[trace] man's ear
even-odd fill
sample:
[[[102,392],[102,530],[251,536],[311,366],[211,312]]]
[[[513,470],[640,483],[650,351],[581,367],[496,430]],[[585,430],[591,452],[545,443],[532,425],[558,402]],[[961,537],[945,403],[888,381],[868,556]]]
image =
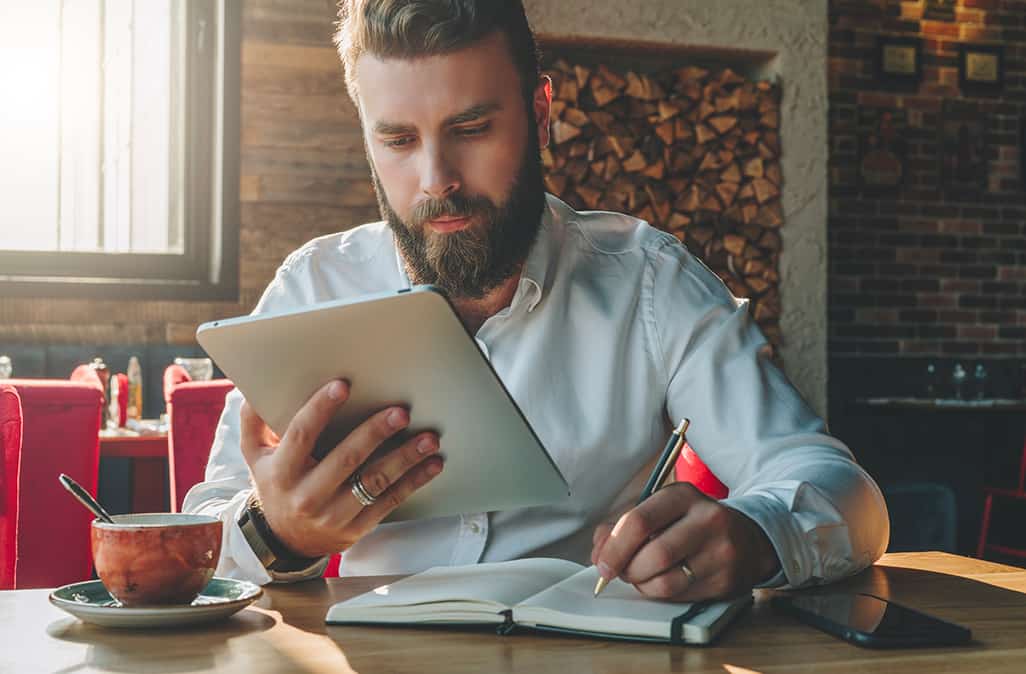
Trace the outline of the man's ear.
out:
[[[533,95],[533,109],[539,136],[539,148],[546,148],[550,140],[550,114],[552,95],[552,80],[548,75],[542,75]]]

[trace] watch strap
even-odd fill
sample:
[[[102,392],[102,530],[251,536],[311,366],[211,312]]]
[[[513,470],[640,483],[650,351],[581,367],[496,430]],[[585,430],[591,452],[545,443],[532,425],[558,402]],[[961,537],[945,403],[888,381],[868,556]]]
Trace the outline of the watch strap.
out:
[[[299,571],[307,568],[319,561],[319,557],[309,558],[300,556],[294,553],[278,539],[266,521],[259,498],[254,491],[247,499],[246,506],[237,521],[244,537],[262,565],[269,571],[280,572]]]

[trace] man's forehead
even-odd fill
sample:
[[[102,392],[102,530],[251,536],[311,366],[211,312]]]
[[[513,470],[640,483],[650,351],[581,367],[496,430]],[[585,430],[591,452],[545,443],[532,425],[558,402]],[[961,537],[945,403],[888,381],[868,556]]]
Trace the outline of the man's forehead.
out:
[[[496,34],[457,51],[418,58],[384,58],[366,53],[360,56],[355,65],[361,112],[364,122],[374,124],[379,121],[404,121],[432,119],[436,123],[479,106],[500,106],[520,94],[518,75],[503,36]]]

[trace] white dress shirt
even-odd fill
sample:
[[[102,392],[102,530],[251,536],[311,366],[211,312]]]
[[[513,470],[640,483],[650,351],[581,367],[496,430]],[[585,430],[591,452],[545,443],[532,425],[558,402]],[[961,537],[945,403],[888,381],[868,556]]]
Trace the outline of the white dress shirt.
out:
[[[825,425],[767,356],[766,340],[749,315],[747,301],[734,298],[718,278],[671,236],[627,215],[602,212],[577,212],[549,194],[538,235],[510,305],[486,321],[475,335],[479,345],[568,481],[572,496],[565,504],[381,525],[343,554],[340,575],[415,573],[433,566],[499,561],[528,556],[560,557],[588,564],[594,525],[632,506],[676,419],[690,417],[689,444],[731,492],[722,502],[748,516],[764,530],[782,562],[782,572],[768,584],[798,586],[837,579],[864,569],[884,552],[888,538],[888,518],[882,493],[841,442],[825,433]],[[254,314],[410,287],[389,227],[381,222],[315,239],[288,256],[254,310]],[[235,390],[228,396],[203,481],[188,492],[182,510],[221,516],[226,526],[218,574],[261,582],[309,577],[324,567],[270,577],[247,544],[236,522],[252,484],[240,450],[239,413],[243,396]]]

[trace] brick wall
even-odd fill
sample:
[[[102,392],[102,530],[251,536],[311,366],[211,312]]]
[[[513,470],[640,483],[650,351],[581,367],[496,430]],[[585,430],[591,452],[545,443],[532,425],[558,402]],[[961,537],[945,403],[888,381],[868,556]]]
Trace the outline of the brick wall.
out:
[[[831,0],[829,26],[830,163],[829,270],[830,358],[888,355],[898,357],[1020,358],[1026,355],[1026,181],[1021,172],[1022,124],[1026,114],[1026,0],[958,0],[950,15],[932,13],[923,0]],[[897,189],[884,190],[868,185],[860,173],[861,160],[885,113],[893,119],[895,148],[904,153],[904,181]],[[875,72],[876,40],[881,35],[921,38],[923,74],[917,86],[882,82]],[[959,44],[1003,45],[1005,64],[1003,91],[992,93],[961,90],[958,80]],[[950,179],[951,171],[943,168],[942,130],[953,119],[982,125],[982,171],[971,171],[980,181]]]

